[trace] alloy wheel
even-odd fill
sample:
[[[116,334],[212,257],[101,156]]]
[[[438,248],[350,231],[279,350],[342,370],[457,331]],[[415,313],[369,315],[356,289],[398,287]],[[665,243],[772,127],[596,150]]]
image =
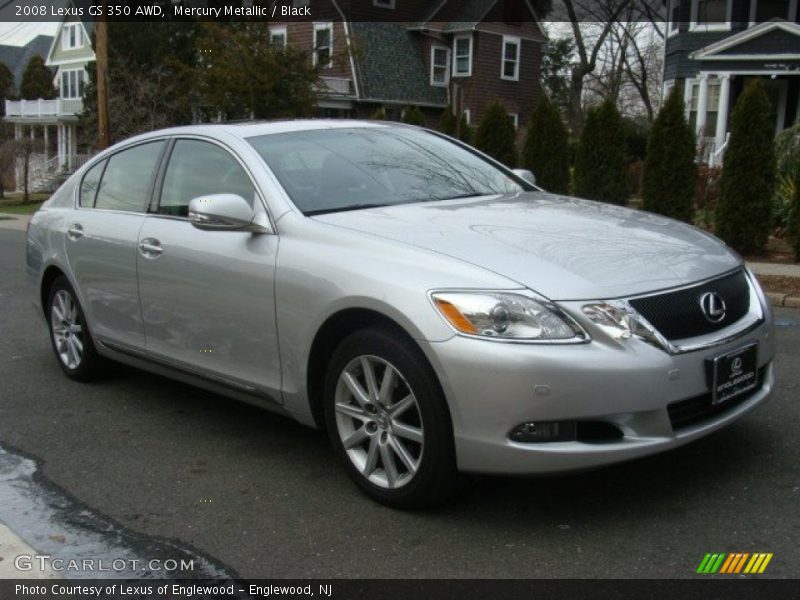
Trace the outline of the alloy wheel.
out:
[[[355,358],[348,363],[338,377],[335,395],[335,412],[338,435],[349,458],[360,474],[374,484],[386,489],[397,489],[409,483],[418,470],[424,448],[424,434],[421,415],[416,396],[398,369],[384,359],[370,355],[363,355]]]
[[[64,289],[59,289],[53,297],[51,308],[51,327],[53,339],[57,354],[63,365],[72,370],[77,369],[81,363],[84,349],[83,328],[80,319],[80,314],[77,303],[69,292]]]

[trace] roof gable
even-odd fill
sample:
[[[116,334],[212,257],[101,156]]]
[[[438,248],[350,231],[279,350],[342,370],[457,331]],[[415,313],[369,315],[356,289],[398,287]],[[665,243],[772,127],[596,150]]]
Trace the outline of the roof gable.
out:
[[[775,19],[752,27],[692,53],[691,57],[698,60],[721,60],[759,58],[792,57],[800,58],[800,25],[783,20]]]

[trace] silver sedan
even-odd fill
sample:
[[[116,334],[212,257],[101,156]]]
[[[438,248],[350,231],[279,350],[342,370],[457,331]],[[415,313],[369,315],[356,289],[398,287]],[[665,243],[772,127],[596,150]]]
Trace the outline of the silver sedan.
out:
[[[27,243],[27,271],[35,302],[46,319],[57,360],[68,377],[83,381],[102,375],[105,359],[127,363],[268,408],[327,431],[346,471],[367,495],[392,506],[412,507],[439,501],[455,489],[459,472],[530,474],[587,469],[674,448],[727,425],[764,402],[772,392],[774,343],[770,307],[741,259],[717,239],[693,227],[651,214],[547,193],[533,185],[531,173],[510,170],[469,147],[432,131],[389,123],[348,121],[294,121],[290,122],[195,126],[157,131],[121,143],[100,154],[66,181],[31,220]]]

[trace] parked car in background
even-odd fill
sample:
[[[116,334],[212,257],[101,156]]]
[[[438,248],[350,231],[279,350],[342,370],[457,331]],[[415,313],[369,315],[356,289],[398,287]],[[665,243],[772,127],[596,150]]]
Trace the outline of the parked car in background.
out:
[[[674,448],[726,426],[766,400],[774,387],[771,311],[754,277],[723,243],[698,229],[648,213],[546,193],[517,173],[457,141],[424,129],[384,122],[312,121],[188,126],[149,133],[110,147],[73,175],[32,218],[27,239],[27,271],[35,300],[46,319],[59,365],[70,378],[84,381],[101,374],[103,359],[120,361],[266,407],[327,431],[337,454],[352,479],[371,497],[392,506],[417,506],[445,499],[461,472],[532,474],[587,469]]]

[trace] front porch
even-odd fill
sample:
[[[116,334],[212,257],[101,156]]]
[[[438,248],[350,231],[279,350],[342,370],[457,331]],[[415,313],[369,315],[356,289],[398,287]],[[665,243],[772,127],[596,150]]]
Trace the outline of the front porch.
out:
[[[54,185],[62,177],[74,171],[85,163],[92,154],[79,152],[77,131],[78,119],[83,109],[82,99],[68,99],[58,98],[50,100],[31,100],[5,101],[5,121],[14,125],[14,139],[18,141],[28,139],[38,142],[30,158],[28,177],[29,188],[34,191],[44,190]],[[18,190],[23,187],[23,165],[17,165],[15,176]]]
[[[743,71],[741,72],[700,72],[697,78],[686,80],[685,91],[686,116],[697,135],[699,158],[710,166],[721,166],[729,139],[731,114],[738,98],[746,85],[754,79],[760,80],[770,98],[772,109],[771,117],[774,124],[774,134],[778,133],[800,121],[800,71],[796,72],[767,73],[756,71]]]
[[[713,166],[719,166],[723,161],[729,137],[730,115],[738,97],[750,81],[756,79],[761,81],[770,99],[775,135],[800,120],[800,25],[782,19],[774,19],[748,28],[691,53],[689,57],[696,65],[695,75],[686,78],[684,90],[687,116],[696,133],[702,160]]]

